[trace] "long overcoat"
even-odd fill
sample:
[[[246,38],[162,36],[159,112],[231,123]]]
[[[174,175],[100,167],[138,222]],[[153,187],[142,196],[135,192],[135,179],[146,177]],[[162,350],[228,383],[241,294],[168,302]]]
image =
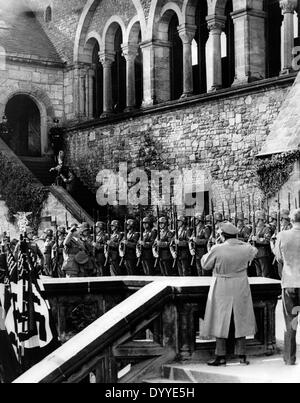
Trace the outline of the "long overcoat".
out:
[[[252,261],[257,253],[257,249],[252,246],[237,239],[231,239],[222,244],[214,246],[209,253],[202,258],[202,265],[205,270],[213,270],[213,281],[210,290],[207,303],[203,331],[203,336],[221,338],[228,338],[231,319],[233,313],[235,326],[235,337],[238,338],[255,335],[256,331],[256,324],[250,287],[248,280],[247,273],[248,263]]]

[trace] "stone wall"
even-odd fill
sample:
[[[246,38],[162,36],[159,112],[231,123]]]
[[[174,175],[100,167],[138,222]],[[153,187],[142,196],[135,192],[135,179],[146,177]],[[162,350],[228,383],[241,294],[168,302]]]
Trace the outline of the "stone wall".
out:
[[[276,117],[291,85],[291,81],[280,84],[275,82],[272,86],[250,86],[242,94],[232,91],[222,97],[213,96],[199,97],[197,101],[186,106],[177,103],[174,109],[158,110],[129,119],[109,124],[99,124],[95,127],[71,130],[67,136],[69,162],[89,187],[95,187],[97,173],[104,168],[116,168],[120,161],[127,161],[132,167],[136,166],[137,156],[147,133],[149,133],[157,148],[162,151],[162,156],[171,169],[189,167],[193,167],[206,170],[207,188],[216,200],[219,209],[222,201],[229,200],[232,207],[234,194],[240,199],[247,200],[248,194],[254,192],[258,205],[261,194],[257,187],[255,172],[256,162],[255,157],[259,152],[268,134],[269,129]]]

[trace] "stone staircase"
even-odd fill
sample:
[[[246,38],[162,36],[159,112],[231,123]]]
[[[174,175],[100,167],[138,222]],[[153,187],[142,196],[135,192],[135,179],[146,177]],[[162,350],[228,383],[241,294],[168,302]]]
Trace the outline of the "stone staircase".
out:
[[[55,164],[51,158],[47,157],[19,157],[20,159],[23,163],[35,176],[44,186],[50,186],[55,180],[55,173],[50,173],[49,170],[55,166]]]
[[[209,367],[205,362],[199,363],[194,362],[180,363],[176,363],[168,365],[162,367],[161,373],[161,377],[145,379],[144,383],[162,384],[165,383],[300,383],[300,365],[290,366],[286,366],[283,361],[282,355],[277,355],[270,357],[250,357],[250,366],[242,366],[238,361],[232,361],[228,362],[226,367]]]

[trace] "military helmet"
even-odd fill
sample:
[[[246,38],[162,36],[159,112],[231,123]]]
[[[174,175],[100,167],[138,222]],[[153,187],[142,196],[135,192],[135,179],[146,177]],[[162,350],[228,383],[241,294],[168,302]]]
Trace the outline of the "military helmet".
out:
[[[133,219],[128,219],[126,223],[128,224],[126,225],[129,225],[134,226],[135,222]]]
[[[223,221],[223,217],[222,213],[217,212],[217,213],[214,214],[215,221]]]
[[[53,236],[53,234],[54,234],[52,229],[47,229],[43,232],[47,235],[45,236]]]
[[[167,224],[168,221],[166,217],[160,217],[159,222],[161,224]]]
[[[97,227],[95,228],[101,228],[105,226],[105,223],[101,221],[100,221],[98,222],[97,222],[95,226]]]
[[[183,216],[179,216],[177,219],[178,222],[181,222],[185,223],[186,222],[186,218]]]
[[[151,219],[149,217],[145,217],[143,220],[143,223],[146,224],[151,224]]]
[[[58,232],[64,234],[66,233],[66,228],[63,226],[59,226],[57,229]]]
[[[237,220],[244,221],[245,219],[244,213],[240,212],[242,213],[237,213],[236,218]]]
[[[274,211],[270,213],[270,218],[277,220],[278,216],[278,213],[275,211]]]
[[[205,218],[206,223],[207,222],[211,222],[212,220],[212,216],[211,215],[207,215]]]
[[[115,220],[114,219],[111,223],[111,227],[117,227],[118,229],[119,225],[119,221]]]
[[[82,232],[86,231],[90,231],[90,227],[88,223],[85,222],[83,223],[79,226],[79,231]]]
[[[256,219],[260,220],[264,220],[266,219],[266,215],[264,211],[260,210],[256,211],[255,215]]]
[[[195,216],[195,220],[197,220],[203,222],[204,220],[204,215],[199,213],[198,212]]]
[[[285,219],[290,220],[290,211],[288,210],[282,210],[281,215],[281,219]]]

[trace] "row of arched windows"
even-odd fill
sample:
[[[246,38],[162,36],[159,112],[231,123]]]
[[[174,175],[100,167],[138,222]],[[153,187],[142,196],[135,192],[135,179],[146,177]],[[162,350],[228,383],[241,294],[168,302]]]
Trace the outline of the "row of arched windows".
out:
[[[92,49],[89,62],[93,71],[92,78],[92,85],[87,84],[87,88],[92,88],[93,95],[88,95],[91,103],[89,116],[97,118],[106,113],[118,113],[133,107],[139,108],[143,103],[144,81],[144,75],[142,39],[140,26],[134,56],[125,55],[122,30],[119,25],[114,31],[110,46],[110,55],[114,55],[111,61],[110,70],[111,83],[106,83],[103,60],[100,60],[101,50],[98,42],[93,38],[88,41],[86,46]],[[184,45],[179,30],[179,18],[174,10],[168,10],[168,14],[164,21],[167,26],[167,33],[165,27],[162,38],[165,42],[165,51],[159,62],[155,61],[154,71],[146,73],[152,76],[151,80],[157,79],[156,87],[163,95],[157,98],[157,102],[180,99],[184,92]],[[204,94],[211,90],[214,84],[214,65],[212,35],[210,35],[211,28],[208,23],[208,11],[206,2],[198,2],[195,15],[195,33],[191,43],[192,94]],[[278,0],[263,0],[265,16],[265,72],[257,74],[256,79],[274,77],[279,75],[282,70],[283,16]],[[236,78],[236,61],[237,45],[233,15],[233,7],[232,0],[227,0],[220,39],[221,75],[221,82],[218,88],[227,88],[232,86]],[[298,19],[296,13],[295,18],[295,44],[298,44]],[[107,107],[108,98],[111,105]],[[109,97],[107,91],[111,91]],[[133,96],[135,101],[130,100]],[[130,56],[133,60],[129,60]]]

